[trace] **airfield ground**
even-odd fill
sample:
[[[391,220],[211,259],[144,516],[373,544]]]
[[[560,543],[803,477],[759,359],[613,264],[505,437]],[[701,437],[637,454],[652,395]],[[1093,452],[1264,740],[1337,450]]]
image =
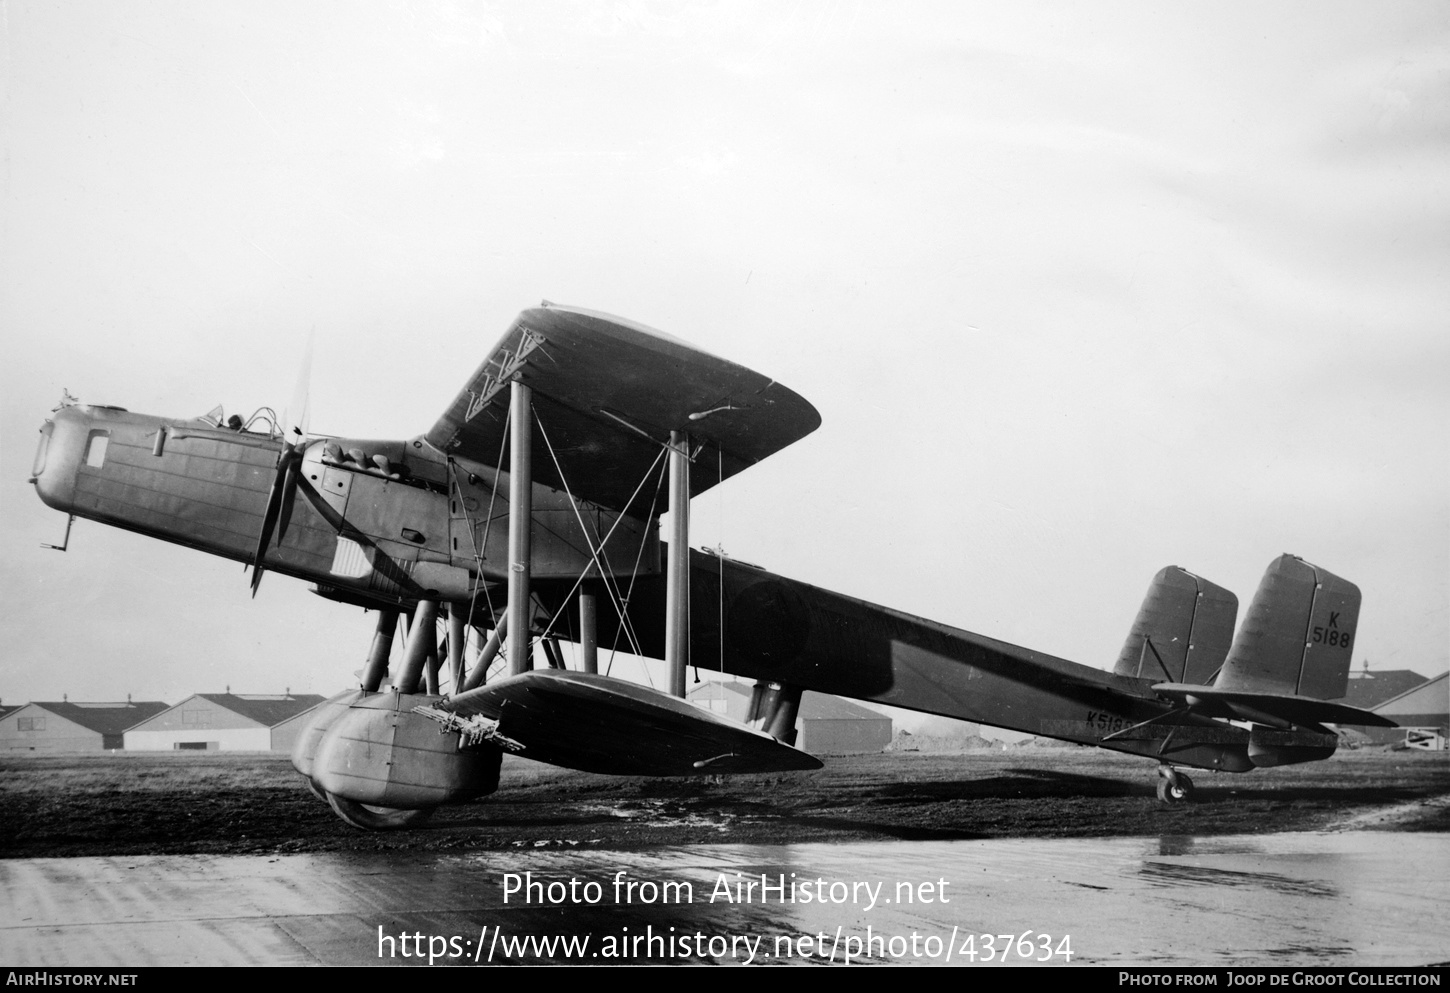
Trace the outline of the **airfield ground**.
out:
[[[1199,799],[1191,804],[1166,808],[1155,799],[1153,763],[1100,750],[1072,748],[1023,748],[1006,751],[941,754],[896,753],[830,758],[820,772],[707,779],[629,779],[577,773],[506,757],[500,791],[480,803],[442,809],[421,829],[379,834],[361,832],[344,824],[308,791],[285,757],[255,754],[130,754],[0,759],[0,857],[55,857],[122,854],[281,853],[399,849],[622,848],[695,844],[1239,834],[1352,828],[1450,832],[1450,758],[1443,752],[1344,751],[1328,761],[1237,775],[1192,771]]]

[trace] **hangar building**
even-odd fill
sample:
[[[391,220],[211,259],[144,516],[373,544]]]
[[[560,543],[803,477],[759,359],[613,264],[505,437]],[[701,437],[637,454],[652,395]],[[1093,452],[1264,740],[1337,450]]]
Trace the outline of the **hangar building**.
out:
[[[1349,706],[1365,710],[1374,710],[1377,706],[1426,682],[1427,678],[1409,669],[1372,671],[1367,668],[1351,672],[1342,702]]]
[[[1416,747],[1443,749],[1450,734],[1450,673],[1443,673],[1408,690],[1373,708],[1375,712],[1396,722],[1400,727],[1395,729],[1363,728],[1374,740],[1406,743]]]
[[[797,724],[799,731],[796,747],[813,754],[858,754],[882,752],[891,741],[893,730],[891,719],[875,711],[835,696],[808,691],[803,694]],[[741,722],[746,720],[753,688],[741,681],[700,683],[688,696],[692,703]]]
[[[228,694],[196,694],[128,730],[125,735],[126,749],[135,751],[176,750],[275,751],[289,752],[303,724],[300,718],[325,700],[322,696],[314,694]]]
[[[131,727],[166,710],[167,705],[162,701],[128,702],[32,702],[0,716],[0,753],[59,753],[100,751],[123,748],[123,733]]]

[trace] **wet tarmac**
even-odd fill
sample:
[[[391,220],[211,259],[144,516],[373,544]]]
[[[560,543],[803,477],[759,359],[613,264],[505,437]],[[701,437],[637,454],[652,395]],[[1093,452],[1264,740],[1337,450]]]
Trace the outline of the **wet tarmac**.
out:
[[[681,847],[619,852],[537,848],[479,854],[402,853],[229,856],[158,856],[0,860],[0,962],[30,966],[475,964],[489,962],[613,963],[853,963],[1252,966],[1414,965],[1450,961],[1450,839],[1444,835],[1347,832],[1241,836]]]

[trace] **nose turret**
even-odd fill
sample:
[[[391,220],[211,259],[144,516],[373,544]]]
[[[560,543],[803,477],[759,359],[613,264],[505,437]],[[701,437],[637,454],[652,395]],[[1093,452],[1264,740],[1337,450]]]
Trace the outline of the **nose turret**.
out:
[[[86,456],[86,450],[92,419],[75,405],[61,408],[43,424],[30,479],[43,502],[54,509],[69,513],[73,511],[76,479],[78,467]]]

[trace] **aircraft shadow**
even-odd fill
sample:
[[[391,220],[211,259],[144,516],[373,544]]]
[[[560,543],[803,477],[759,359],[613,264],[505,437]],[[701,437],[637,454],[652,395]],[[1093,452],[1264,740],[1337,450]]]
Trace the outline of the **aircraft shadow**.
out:
[[[875,791],[886,801],[937,800],[969,800],[989,798],[1012,799],[1035,796],[1068,797],[1118,797],[1152,795],[1155,786],[1150,778],[1140,782],[1054,770],[1030,768],[1012,768],[1003,774],[965,780],[884,784]]]
[[[1012,768],[995,775],[946,781],[834,784],[828,789],[811,789],[803,783],[763,784],[756,794],[700,781],[643,780],[631,783],[622,791],[585,790],[567,797],[500,797],[421,828],[423,832],[455,830],[575,836],[582,842],[597,834],[608,843],[643,844],[719,840],[871,838],[886,840],[969,840],[1026,834],[1058,836],[1101,833],[1104,824],[1124,833],[1188,833],[1262,829],[1263,820],[1290,809],[1329,811],[1341,807],[1393,804],[1425,796],[1413,788],[1372,785],[1284,784],[1199,773],[1198,802],[1170,807],[1154,800],[1154,777],[1120,778],[1038,768]]]

